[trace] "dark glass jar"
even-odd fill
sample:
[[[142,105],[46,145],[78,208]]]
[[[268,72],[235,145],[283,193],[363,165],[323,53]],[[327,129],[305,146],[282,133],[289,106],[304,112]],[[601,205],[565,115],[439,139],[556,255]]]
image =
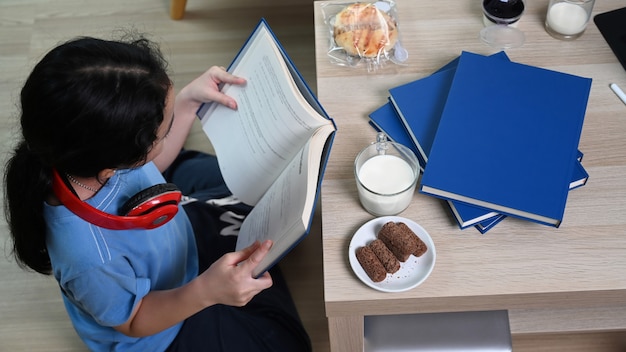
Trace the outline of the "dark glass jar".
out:
[[[485,20],[485,25],[494,24],[511,25],[517,22],[523,14],[525,7],[523,0],[483,0],[483,12]]]

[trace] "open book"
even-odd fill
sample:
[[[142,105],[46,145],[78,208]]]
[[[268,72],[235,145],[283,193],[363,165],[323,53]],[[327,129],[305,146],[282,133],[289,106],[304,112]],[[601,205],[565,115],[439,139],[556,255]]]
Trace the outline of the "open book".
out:
[[[203,129],[213,144],[224,179],[231,192],[242,201],[254,207],[241,226],[237,243],[237,251],[257,241],[271,239],[274,243],[269,253],[253,272],[254,276],[258,277],[276,263],[308,234],[311,224],[324,170],[336,129],[335,123],[325,112],[289,58],[263,18],[259,23],[228,69],[232,74],[245,78],[248,82],[242,86],[225,84],[221,89],[224,93],[233,97],[238,102],[238,110],[232,110],[217,103],[205,104],[198,110]]]

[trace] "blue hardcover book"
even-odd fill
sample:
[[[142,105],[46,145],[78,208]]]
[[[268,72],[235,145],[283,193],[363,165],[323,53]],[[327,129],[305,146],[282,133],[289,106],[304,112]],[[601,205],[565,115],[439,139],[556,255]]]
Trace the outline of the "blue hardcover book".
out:
[[[425,165],[425,161],[419,152],[413,138],[409,134],[409,130],[400,116],[397,108],[393,106],[391,101],[370,114],[370,122],[376,130],[385,132],[389,137],[392,140],[407,146],[415,152],[422,165]],[[460,228],[463,229],[473,225],[481,232],[488,230],[492,226],[485,226],[485,224],[495,225],[497,222],[491,224],[491,220],[498,218],[502,220],[505,216],[491,210],[454,201],[448,201],[450,207]],[[588,177],[581,164],[577,163],[570,188],[574,188],[583,185]],[[446,70],[450,70],[454,71],[458,62],[458,57],[435,72],[440,73]],[[500,52],[491,56],[504,60],[509,60],[504,52]],[[436,120],[436,124],[438,125],[439,116],[431,113],[430,117]],[[429,105],[430,101],[420,101],[420,106]],[[579,151],[579,160],[582,159],[582,152]],[[404,85],[408,87],[414,82]],[[447,91],[443,93],[447,96]]]
[[[589,176],[579,159],[575,164],[575,167],[574,167],[572,179],[570,183],[570,190],[580,187],[586,184],[588,180]]]
[[[484,234],[491,229],[497,224],[499,223],[506,218],[506,215],[502,214],[493,217],[489,219],[482,221],[474,226],[481,234]]]
[[[492,210],[463,203],[458,201],[448,200],[447,202],[460,228],[464,229],[471,226],[475,226],[483,235],[489,229],[494,226],[498,222],[490,223],[496,218],[502,219],[506,216]],[[392,141],[402,144],[408,147],[417,155],[417,149],[403,126],[393,106],[388,102],[370,114],[370,123],[375,130],[385,132]],[[570,185],[570,189],[574,189],[583,185],[587,182],[588,174],[580,163],[583,153],[578,150],[578,160],[575,167]],[[484,226],[489,223],[492,226]]]
[[[490,209],[509,215],[557,227],[561,223],[571,182],[591,84],[591,79],[504,60],[497,60],[464,51],[460,57],[421,182],[420,192],[442,198],[455,200]],[[476,161],[489,159],[490,163],[480,163]],[[498,79],[491,79],[495,71]]]
[[[496,211],[480,207],[475,206],[461,202],[452,200],[445,200],[459,226],[460,229],[464,229],[486,220],[488,220],[501,214]]]

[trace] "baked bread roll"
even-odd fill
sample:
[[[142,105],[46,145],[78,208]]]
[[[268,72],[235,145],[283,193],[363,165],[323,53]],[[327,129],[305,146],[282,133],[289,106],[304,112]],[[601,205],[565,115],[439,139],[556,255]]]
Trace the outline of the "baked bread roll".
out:
[[[348,55],[364,57],[377,57],[381,52],[390,50],[396,43],[398,36],[397,24],[393,18],[386,13],[378,9],[375,5],[368,3],[355,3],[346,7],[337,14],[334,25],[334,31],[333,35],[336,44],[344,49]]]
[[[355,254],[358,261],[370,279],[374,282],[381,282],[386,278],[387,274],[386,270],[383,265],[369,246],[357,248]]]

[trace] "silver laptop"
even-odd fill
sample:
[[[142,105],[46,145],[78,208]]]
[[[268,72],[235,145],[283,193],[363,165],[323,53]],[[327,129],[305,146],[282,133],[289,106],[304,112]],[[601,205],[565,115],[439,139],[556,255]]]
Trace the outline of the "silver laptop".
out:
[[[373,316],[366,316],[364,320],[365,339],[364,346],[364,352],[420,352],[424,351],[441,352],[475,351],[504,352],[512,352],[512,345],[508,314],[506,310],[499,311],[485,311],[417,314]]]

